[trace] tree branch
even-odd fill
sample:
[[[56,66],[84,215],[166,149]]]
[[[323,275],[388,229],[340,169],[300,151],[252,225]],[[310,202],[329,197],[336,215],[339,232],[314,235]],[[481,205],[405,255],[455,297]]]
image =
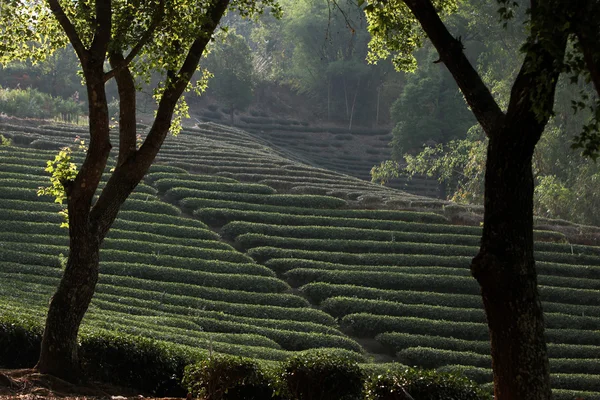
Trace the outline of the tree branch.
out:
[[[440,59],[446,66],[455,79],[474,115],[488,136],[497,122],[505,116],[479,75],[464,54],[462,43],[451,35],[442,21],[430,0],[403,0],[419,22],[429,38],[438,51]]]
[[[507,117],[527,126],[539,126],[539,135],[528,135],[523,139],[527,141],[528,147],[527,151],[532,152],[543,131],[544,127],[553,112],[555,93],[557,82],[562,69],[562,64],[566,50],[569,32],[563,29],[561,24],[552,19],[556,9],[552,4],[544,4],[544,6],[538,5],[532,9],[531,18],[536,29],[532,29],[525,46],[526,50],[524,61],[512,87],[507,113]]]
[[[83,43],[76,30],[74,26],[70,20],[57,0],[48,0],[49,6],[53,14],[57,20],[60,24],[72,45],[78,56],[83,65],[87,62],[88,56],[88,52]]]
[[[579,10],[578,21],[573,23],[575,33],[583,54],[585,63],[596,91],[600,96],[600,33],[598,30],[600,27],[596,17],[600,11],[600,5],[598,2],[588,1],[588,7],[581,7]]]
[[[201,25],[199,34],[192,44],[184,62],[178,73],[171,79],[167,79],[166,88],[160,100],[155,120],[141,148],[134,152],[130,153],[126,160],[118,164],[93,208],[89,218],[96,223],[100,230],[99,235],[103,238],[111,224],[116,217],[121,205],[141,180],[150,167],[162,145],[171,125],[172,116],[176,105],[197,67],[201,57],[229,4],[230,0],[216,0],[207,10],[207,21]]]
[[[149,27],[129,53],[120,63],[113,65],[111,61],[112,70],[105,74],[105,82],[113,78],[118,73],[120,69],[127,67],[151,39],[154,33],[162,21],[164,16],[164,12],[165,0],[160,0]]]
[[[112,7],[111,0],[96,0],[96,20],[97,22],[93,40],[90,49],[90,53],[96,58],[100,59],[104,62],[112,33]]]
[[[202,55],[214,32],[215,31],[222,16],[228,7],[230,0],[217,0],[209,9],[207,13],[207,21],[202,24],[200,28],[200,33],[191,46],[181,68],[171,79],[167,79],[166,88],[160,100],[155,121],[142,147],[139,151],[139,157],[146,160],[153,160],[161,146],[170,126],[173,111],[177,102],[187,86],[196,70]]]
[[[136,91],[134,78],[129,69],[124,62],[123,54],[115,50],[109,53],[109,60],[115,74],[119,97],[119,152],[117,165],[123,164],[127,158],[136,152]],[[116,69],[114,65],[126,65]]]

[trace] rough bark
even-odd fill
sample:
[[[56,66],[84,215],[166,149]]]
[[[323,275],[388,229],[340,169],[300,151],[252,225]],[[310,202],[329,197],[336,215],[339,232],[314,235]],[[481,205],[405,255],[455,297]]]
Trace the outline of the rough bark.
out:
[[[533,251],[533,176],[531,166],[533,146],[525,144],[517,139],[532,134],[531,130],[539,127],[524,126],[515,121],[499,130],[498,135],[491,136],[487,154],[485,196],[484,228],[480,251],[473,261],[471,269],[480,286],[490,334],[493,365],[495,398],[505,400],[529,399],[534,400],[550,399],[551,394],[550,387],[548,361],[544,336],[544,323],[542,309],[537,289],[537,281]]]

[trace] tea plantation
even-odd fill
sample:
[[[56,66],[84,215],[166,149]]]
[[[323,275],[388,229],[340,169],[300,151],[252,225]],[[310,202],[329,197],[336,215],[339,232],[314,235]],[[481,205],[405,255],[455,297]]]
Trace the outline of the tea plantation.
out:
[[[470,275],[469,263],[477,251],[481,227],[452,224],[446,214],[449,203],[376,185],[354,177],[300,162],[290,149],[254,134],[209,123],[186,129],[177,137],[168,139],[152,169],[125,204],[101,251],[100,282],[82,328],[87,336],[107,332],[138,335],[174,345],[199,356],[211,351],[266,360],[285,360],[298,351],[326,347],[365,364],[391,361],[446,371],[458,371],[489,387],[491,372],[487,328],[477,285]],[[58,283],[68,250],[68,238],[53,198],[36,196],[36,189],[48,183],[44,167],[60,147],[72,144],[75,136],[87,137],[84,129],[61,125],[26,127],[3,124],[1,134],[12,139],[14,145],[0,147],[0,315],[42,324],[48,301]],[[600,399],[600,247],[572,244],[559,232],[540,230],[535,232],[540,291],[545,312],[552,378],[556,399]]]

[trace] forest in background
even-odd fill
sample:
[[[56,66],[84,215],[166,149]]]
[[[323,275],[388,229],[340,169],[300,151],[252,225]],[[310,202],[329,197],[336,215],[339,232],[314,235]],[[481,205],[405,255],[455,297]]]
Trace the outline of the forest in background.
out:
[[[265,14],[256,25],[232,13],[221,24],[227,27],[213,44],[211,53],[201,65],[214,76],[200,73],[198,79],[208,78],[207,92],[201,96],[190,94],[187,99],[193,118],[211,119],[219,109],[231,116],[220,123],[234,124],[248,112],[255,118],[287,118],[346,127],[386,127],[392,130],[392,160],[384,160],[371,171],[374,180],[385,182],[400,174],[425,175],[437,178],[443,186],[442,196],[462,203],[481,204],[483,196],[483,180],[486,140],[445,66],[437,61],[437,52],[428,42],[417,52],[413,73],[398,73],[389,59],[372,64],[367,58],[370,37],[362,9],[350,1],[283,0],[281,4],[285,15],[280,20]],[[574,86],[564,78],[558,85],[554,115],[536,150],[534,166],[536,179],[535,210],[538,216],[571,220],[579,223],[599,225],[600,218],[595,211],[600,205],[598,190],[599,169],[594,161],[580,156],[579,151],[571,149],[574,136],[591,116],[570,100],[578,91],[591,98],[595,94],[589,82],[578,82]],[[14,63],[0,70],[0,112],[21,117],[52,118],[75,123],[87,110],[75,54],[68,48],[57,52],[40,64]],[[468,57],[477,67],[499,104],[505,108],[511,87],[523,57],[519,48],[525,36],[525,10],[518,10],[514,20],[505,25],[498,23],[496,4],[480,0],[470,0],[463,3],[457,13],[447,17],[447,23],[462,41]],[[139,82],[142,90],[138,100],[139,111],[151,114],[154,104],[151,82]],[[118,99],[109,103],[110,114],[117,117]],[[109,98],[118,98],[114,84],[107,89]]]

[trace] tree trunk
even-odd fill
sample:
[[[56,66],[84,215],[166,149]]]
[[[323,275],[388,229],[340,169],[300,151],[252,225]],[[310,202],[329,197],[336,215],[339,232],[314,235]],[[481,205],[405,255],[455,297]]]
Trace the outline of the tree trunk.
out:
[[[89,61],[84,67],[89,105],[89,114],[90,140],[86,157],[74,181],[63,182],[67,197],[69,220],[69,256],[66,267],[58,288],[51,300],[41,345],[40,357],[35,367],[39,372],[53,375],[72,382],[80,381],[81,373],[77,352],[77,337],[80,324],[93,296],[98,278],[99,250],[103,237],[99,233],[99,226],[89,217],[94,195],[102,177],[111,149],[107,101],[103,77],[103,57]]]
[[[539,137],[542,132],[530,132],[541,129],[539,125],[533,126],[515,121],[496,134],[491,135],[487,153],[484,226],[480,252],[474,259],[471,268],[473,275],[480,284],[490,334],[494,376],[494,398],[505,400],[547,400],[551,398],[549,370],[544,333],[544,322],[541,304],[538,293],[533,248],[533,195],[534,183],[531,165],[534,145],[526,141],[532,136]]]
[[[77,337],[81,321],[87,310],[93,296],[98,278],[99,254],[99,245],[98,240],[92,236],[87,228],[77,230],[71,237],[70,254],[64,274],[56,293],[51,300],[42,341],[41,351],[39,360],[35,368],[41,372],[59,377],[71,382],[78,382],[81,376],[81,369],[78,357]]]
[[[90,141],[86,157],[75,179],[63,182],[68,201],[70,248],[69,259],[58,289],[51,301],[42,340],[40,358],[35,367],[39,372],[49,374],[74,382],[78,381],[82,375],[77,352],[77,337],[80,324],[93,296],[98,278],[99,254],[101,244],[116,217],[120,207],[143,177],[155,158],[169,130],[174,109],[197,67],[206,47],[229,4],[229,0],[217,0],[207,7],[207,18],[199,28],[200,33],[191,45],[179,71],[169,71],[164,92],[160,100],[153,125],[140,149],[136,149],[135,90],[133,78],[124,57],[115,48],[111,48],[111,64],[114,69],[105,74],[104,67],[112,31],[112,11],[111,2],[96,2],[96,31],[92,42],[87,49],[73,25],[57,0],[48,0],[48,5],[73,46],[81,63],[88,93]],[[120,100],[120,146],[118,163],[93,207],[92,202],[106,166],[111,147],[109,131],[109,120],[105,84],[113,75],[117,82]],[[145,43],[143,39],[134,49],[141,49]]]

